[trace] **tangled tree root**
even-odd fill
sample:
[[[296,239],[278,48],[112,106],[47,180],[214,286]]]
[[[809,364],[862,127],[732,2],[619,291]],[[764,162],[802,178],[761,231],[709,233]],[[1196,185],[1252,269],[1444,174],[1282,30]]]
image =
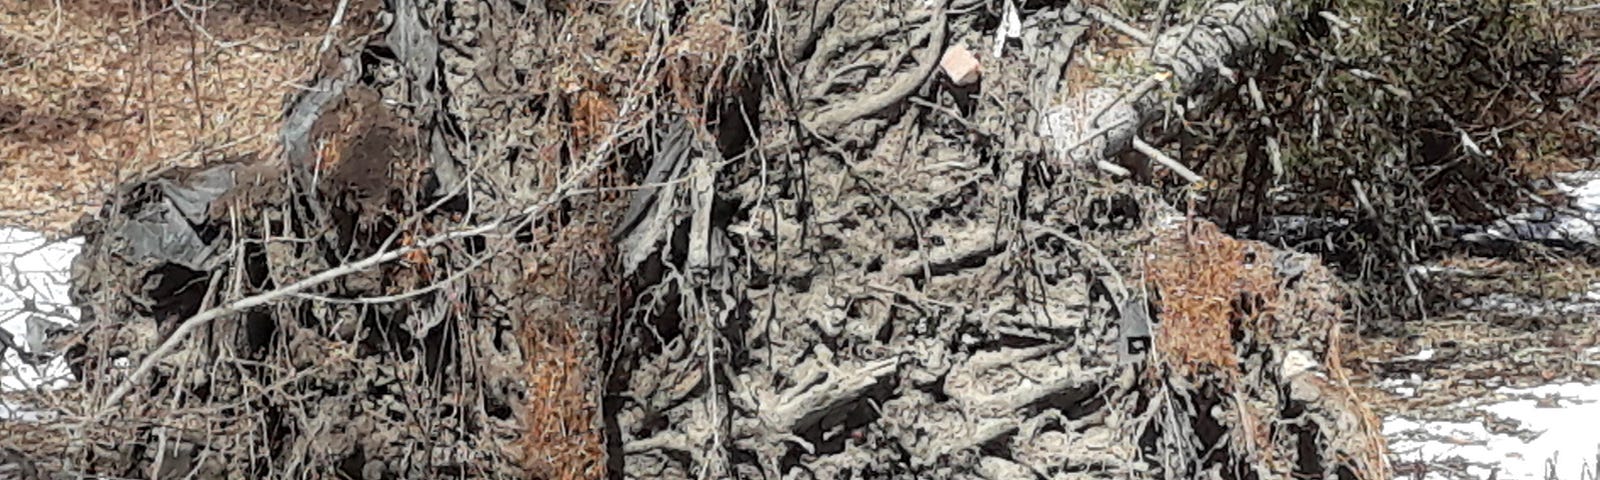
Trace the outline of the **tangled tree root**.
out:
[[[807,149],[719,171],[716,192],[742,207],[684,221],[690,241],[664,245],[659,267],[633,277],[639,288],[613,373],[608,410],[620,429],[622,475],[630,477],[897,478],[1287,478],[1293,475],[1380,478],[1388,474],[1382,441],[1368,413],[1354,400],[1339,364],[1337,282],[1314,260],[1228,239],[1207,222],[1188,219],[1143,188],[1097,184],[1080,166],[1128,149],[1147,121],[1161,116],[1169,89],[1202,105],[1214,92],[1200,86],[1257,42],[1276,19],[1270,6],[1242,1],[1221,6],[1192,29],[1178,28],[1156,41],[1174,69],[1123,95],[1112,89],[1086,90],[1080,102],[1055,110],[1051,94],[1029,91],[1039,77],[1058,78],[1086,20],[1071,8],[1033,13],[1034,31],[1059,32],[1060,38],[1038,38],[1030,57],[986,63],[980,96],[937,79],[906,91],[892,87],[921,73],[920,62],[896,71],[897,57],[844,41],[851,31],[825,31],[819,44],[836,45],[802,61],[792,88],[828,84],[857,62],[890,59],[878,76],[859,82],[866,91],[887,83],[894,109],[865,101],[854,110],[818,104],[820,121],[792,132]],[[897,20],[846,5],[833,14],[842,25],[893,26]],[[952,15],[947,43],[974,42],[973,18]],[[786,111],[761,110],[763,130],[781,138],[791,121]],[[680,194],[673,202],[690,213],[705,207]],[[710,249],[710,265],[691,265],[698,248]],[[1054,113],[1042,120],[1026,117],[1029,107]],[[1076,155],[1060,163],[1052,151]],[[909,17],[927,13],[907,4]]]
[[[125,476],[259,477],[341,475],[353,478],[490,477],[588,478],[608,473],[629,478],[1008,478],[1387,477],[1380,439],[1341,375],[1335,281],[1313,260],[1231,240],[1168,206],[1147,188],[1105,182],[1084,166],[1107,162],[1165,110],[1165,93],[1199,101],[1213,92],[1194,86],[1248,48],[1273,15],[1265,2],[1224,3],[1194,26],[1153,37],[1175,62],[1131,95],[1095,93],[1063,124],[1055,95],[1091,22],[1075,5],[1049,5],[1027,13],[1030,48],[986,63],[981,86],[956,86],[931,73],[945,45],[982,43],[997,16],[980,2],[840,2],[556,5],[442,0],[393,3],[385,29],[331,53],[314,91],[295,100],[283,133],[284,152],[130,181],[115,204],[87,223],[74,295],[88,310],[70,354],[92,408],[74,420],[85,438],[60,447],[56,469]],[[856,42],[852,32],[906,17],[926,20],[922,29],[887,28],[885,42]],[[602,186],[639,184],[632,202]],[[584,49],[580,54],[554,53],[556,43]],[[769,38],[798,38],[798,45],[767,45]],[[912,45],[897,55],[879,46]]]

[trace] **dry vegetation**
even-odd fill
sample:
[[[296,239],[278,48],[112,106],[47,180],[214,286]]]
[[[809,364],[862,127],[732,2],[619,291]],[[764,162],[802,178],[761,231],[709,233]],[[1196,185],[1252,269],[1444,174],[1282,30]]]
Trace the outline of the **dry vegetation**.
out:
[[[0,223],[20,224],[60,234],[79,216],[94,209],[118,179],[163,166],[199,164],[208,155],[260,151],[272,144],[287,96],[308,78],[331,12],[269,2],[225,1],[193,4],[131,0],[20,0],[0,3],[0,163],[0,177],[10,178],[0,195]]]
[[[558,480],[595,479],[604,477],[605,446],[599,427],[599,408],[591,394],[591,379],[583,374],[589,368],[586,363],[592,354],[581,340],[582,332],[575,331],[564,318],[534,320],[535,325],[524,325],[523,348],[530,352],[526,375],[531,391],[539,393],[528,396],[526,417],[529,421],[522,439],[524,462],[535,477]]]
[[[1239,240],[1222,233],[1214,223],[1192,218],[1159,234],[1145,254],[1144,277],[1157,296],[1160,323],[1154,348],[1160,365],[1199,382],[1215,381],[1232,394],[1235,404],[1229,436],[1249,445],[1269,445],[1276,441],[1271,424],[1275,415],[1250,396],[1275,397],[1253,383],[1280,373],[1292,392],[1304,381],[1319,387],[1323,399],[1343,406],[1340,428],[1359,435],[1343,451],[1359,463],[1379,472],[1387,454],[1378,415],[1366,405],[1366,393],[1353,388],[1344,351],[1363,342],[1342,332],[1343,285],[1319,264],[1297,272],[1299,259],[1260,242]],[[1276,449],[1250,449],[1263,456],[1258,460],[1274,467],[1287,460],[1275,455]],[[1305,341],[1319,352],[1292,351],[1290,346]],[[1313,373],[1291,373],[1289,365],[1304,361],[1294,369],[1304,368]],[[1279,364],[1280,372],[1264,372],[1265,365]],[[1273,361],[1251,360],[1264,354]]]
[[[1273,239],[1314,249],[1350,279],[1361,279],[1354,314],[1367,319],[1413,318],[1433,307],[1422,303],[1406,268],[1449,254],[1449,226],[1486,224],[1532,202],[1562,203],[1558,196],[1535,198],[1523,187],[1554,172],[1583,167],[1595,157],[1600,133],[1592,120],[1600,111],[1600,89],[1594,86],[1599,37],[1593,12],[1567,11],[1585,2],[1415,1],[1287,2],[1284,13],[1296,19],[1278,32],[1283,41],[1259,53],[1256,62],[1238,74],[1251,81],[1217,109],[1168,133],[1184,145],[1186,163],[1221,181],[1199,208],[1200,214],[1216,220],[1230,234],[1256,235],[1274,219],[1289,215],[1345,222],[1323,242],[1315,237]]]
[[[705,362],[734,364],[733,355],[747,355],[772,345],[748,347],[741,342],[775,342],[753,330],[753,319],[799,331],[808,324],[787,316],[833,314],[853,318],[865,310],[853,302],[886,301],[884,312],[912,311],[990,336],[984,341],[1002,346],[1012,333],[992,333],[994,319],[946,312],[956,304],[980,305],[1012,294],[987,292],[959,282],[986,270],[985,256],[1011,255],[1018,246],[1001,244],[961,245],[963,241],[988,238],[990,224],[1010,221],[1011,210],[982,202],[1008,201],[1018,187],[1000,182],[975,166],[970,180],[936,195],[918,189],[936,181],[876,164],[886,158],[898,163],[905,147],[896,156],[878,147],[904,141],[915,157],[972,159],[998,171],[1038,160],[991,144],[1017,137],[1023,122],[1006,116],[1022,109],[1007,99],[1000,108],[987,104],[1001,96],[977,97],[987,110],[962,118],[961,109],[942,106],[947,100],[974,101],[944,84],[927,82],[914,71],[897,73],[927,39],[936,54],[947,29],[976,38],[988,20],[976,5],[946,26],[944,12],[928,23],[936,28],[906,33],[908,47],[882,70],[875,66],[886,54],[876,40],[858,39],[848,48],[827,49],[811,59],[784,59],[765,67],[796,67],[800,73],[750,81],[756,59],[804,54],[775,34],[787,26],[751,27],[749,2],[717,1],[691,3],[665,2],[675,15],[652,11],[663,3],[633,0],[618,2],[549,2],[551,11],[518,18],[510,25],[471,26],[501,33],[469,41],[458,38],[443,39],[482,58],[454,59],[478,69],[465,80],[452,78],[453,112],[465,133],[446,142],[468,166],[490,170],[512,180],[493,187],[513,201],[409,224],[397,237],[403,248],[495,213],[510,216],[532,198],[552,193],[591,167],[599,174],[581,184],[586,195],[562,199],[561,213],[542,214],[518,227],[512,251],[468,278],[475,288],[490,290],[510,307],[494,310],[484,298],[472,311],[464,302],[450,305],[450,317],[473,322],[512,311],[519,362],[476,369],[513,368],[526,393],[516,407],[518,437],[504,453],[538,478],[568,479],[599,478],[605,471],[606,446],[601,433],[601,402],[595,387],[607,373],[596,359],[615,338],[594,337],[624,334],[608,322],[624,317],[638,325],[675,322],[678,336],[658,343],[635,330],[637,363],[641,384],[655,385],[670,374],[692,379],[680,387],[640,389],[629,402],[643,403],[628,434],[642,450],[658,450],[663,468],[726,468],[744,461],[714,457],[723,453],[724,434],[751,428],[749,420],[725,421],[693,408],[741,408],[737,414],[722,410],[729,420],[739,415],[772,414],[774,402],[745,405],[746,386],[716,385],[725,372],[717,371],[702,384],[696,370]],[[1323,34],[1299,50],[1265,52],[1261,64],[1282,67],[1285,59],[1323,58],[1326,62],[1306,61],[1282,70],[1259,70],[1265,100],[1258,106],[1237,102],[1182,127],[1196,131],[1164,134],[1167,141],[1182,136],[1184,161],[1202,171],[1212,159],[1207,176],[1238,182],[1222,184],[1208,203],[1194,209],[1229,228],[1194,219],[1155,238],[1143,272],[1157,296],[1161,332],[1155,346],[1166,366],[1191,379],[1221,375],[1221,389],[1178,392],[1196,412],[1160,412],[1136,421],[1175,424],[1154,426],[1170,437],[1169,452],[1181,452],[1194,444],[1188,434],[1201,428],[1195,419],[1211,414],[1199,402],[1221,402],[1241,427],[1231,433],[1241,444],[1212,443],[1203,450],[1231,449],[1238,458],[1265,461],[1274,469],[1304,447],[1284,444],[1281,449],[1258,448],[1290,437],[1349,443],[1320,449],[1302,462],[1358,465],[1382,473],[1382,446],[1370,410],[1352,402],[1345,373],[1336,280],[1315,266],[1300,287],[1287,287],[1280,255],[1265,244],[1233,240],[1226,231],[1272,214],[1299,211],[1356,216],[1381,228],[1365,237],[1357,267],[1370,267],[1374,258],[1416,260],[1418,255],[1393,249],[1419,236],[1421,211],[1469,210],[1481,216],[1481,205],[1462,205],[1460,199],[1495,191],[1470,189],[1487,175],[1535,176],[1576,166],[1573,156],[1594,151],[1571,136],[1519,137],[1499,149],[1520,153],[1489,162],[1454,154],[1440,156],[1406,135],[1420,116],[1444,123],[1449,137],[1460,131],[1483,139],[1511,129],[1523,133],[1569,124],[1596,111],[1582,96],[1596,81],[1597,62],[1590,56],[1563,68],[1483,63],[1482,75],[1505,77],[1519,88],[1472,100],[1485,107],[1472,118],[1452,108],[1464,85],[1481,80],[1422,58],[1438,51],[1421,52],[1403,62],[1439,67],[1448,81],[1429,83],[1426,71],[1411,79],[1379,68],[1398,44],[1390,40],[1345,43],[1346,33]],[[235,152],[273,152],[286,101],[314,75],[332,75],[317,52],[332,18],[329,4],[308,8],[279,1],[224,1],[205,4],[26,0],[0,6],[0,175],[17,179],[0,192],[0,221],[60,232],[83,212],[95,210],[114,182],[138,172],[200,164]],[[694,126],[692,144],[710,153],[726,139],[710,135],[729,112],[721,104],[762,80],[777,85],[801,78],[826,87],[803,99],[784,98],[754,122],[794,135],[775,143],[801,155],[733,165],[723,183],[731,195],[761,191],[739,208],[766,209],[775,231],[781,218],[784,232],[755,242],[773,254],[757,288],[754,274],[731,262],[716,267],[738,284],[714,286],[697,272],[655,271],[656,277],[628,285],[633,278],[619,274],[617,247],[603,240],[630,197],[621,187],[641,181],[628,175],[645,169],[636,163],[655,155],[652,135],[677,120]],[[821,341],[804,336],[779,339],[787,362],[809,362],[828,367],[829,375],[816,374],[816,386],[847,381],[860,384],[841,394],[830,402],[806,401],[805,388],[785,384],[809,378],[773,364],[765,389],[781,385],[785,392],[758,390],[760,395],[783,393],[795,413],[790,438],[775,441],[746,432],[739,442],[759,444],[760,455],[798,464],[800,442],[812,450],[825,439],[859,449],[863,442],[906,442],[912,449],[931,436],[932,452],[945,442],[967,448],[965,435],[931,435],[919,426],[914,434],[882,412],[882,405],[902,410],[890,413],[918,419],[927,412],[968,414],[945,399],[933,403],[914,390],[902,398],[876,397],[879,382],[891,376],[878,359],[846,349],[822,354],[837,338]],[[1349,15],[1368,19],[1360,25],[1390,34],[1429,39],[1454,49],[1513,31],[1535,29],[1545,35],[1497,54],[1529,63],[1548,51],[1541,42],[1581,32],[1569,19],[1546,14],[1515,18],[1529,23],[1506,27],[1482,21],[1495,11],[1459,2],[1433,6],[1429,14],[1474,25],[1470,35],[1450,31],[1417,31],[1412,23],[1389,23],[1392,12],[1385,2],[1362,2]],[[922,266],[921,285],[898,273],[887,284],[917,290],[941,283],[957,298],[923,298],[931,292],[885,294],[844,301],[843,313],[829,311],[838,305],[793,300],[813,295],[830,301],[841,299],[819,284],[813,294],[812,278],[832,279],[804,257],[862,240],[880,243],[844,254],[827,268],[859,262],[860,275],[836,274],[847,282],[886,276],[882,254],[904,239],[918,254],[889,252],[930,264],[928,249],[973,249],[942,265],[938,281],[931,266]],[[1110,29],[1095,27],[1085,38],[1084,55],[1064,73],[1067,95],[1101,83],[1116,83],[1129,65],[1144,61],[1143,48]],[[451,245],[410,252],[382,271],[384,295],[416,291],[454,272],[479,268],[469,248]],[[319,131],[317,169],[331,169],[340,178],[377,177],[361,169],[364,145],[392,139],[366,120],[348,122],[333,114],[332,126]],[[1281,387],[1260,373],[1283,359],[1270,349],[1283,344],[1314,352],[1322,375],[1311,400],[1285,398],[1266,384]],[[362,107],[383,111],[382,127],[415,134],[433,119],[412,103],[379,106],[377,99],[407,99],[421,89],[403,75],[385,70]],[[376,201],[379,208],[361,211],[365,224],[382,224],[372,218],[419,211],[410,199],[423,189],[421,172],[434,166],[414,158],[388,161],[411,170],[387,173],[404,181],[392,188],[403,201]],[[873,23],[901,15],[880,5],[859,3],[844,7],[833,1],[826,12],[796,15],[798,44],[812,43],[833,26],[805,15],[835,15]],[[997,412],[1008,421],[1015,412],[1033,408],[1045,397],[1077,395],[1076,388],[1117,390],[1123,402],[1150,401],[1149,393],[1100,378],[1067,388],[1068,378],[1047,383],[1060,389]],[[1279,205],[1268,194],[1284,187],[1264,174],[1271,171],[1264,154],[1268,139],[1282,146],[1287,187],[1305,195]],[[864,92],[889,84],[918,87],[898,94],[931,107],[860,109],[860,99],[880,98]],[[300,348],[295,355],[315,357],[317,368],[351,368],[352,345],[336,344]],[[1314,409],[1317,420],[1346,430],[1319,432],[1287,429],[1282,404]],[[832,105],[835,123],[816,129],[824,132],[848,126],[839,144],[791,118]],[[986,88],[1004,91],[1008,83],[1031,74],[1045,62],[1031,59],[995,71]],[[1580,290],[1591,276],[1581,267],[1560,265],[1547,276],[1563,292]],[[841,454],[845,447],[808,458],[871,470],[896,467],[867,457]],[[912,345],[916,330],[902,325],[893,340],[900,359],[930,354],[943,346]],[[238,428],[218,418],[194,414],[214,405],[203,402],[179,410],[186,428]],[[1527,114],[1542,93],[1579,98],[1570,108]],[[1399,178],[1387,177],[1394,155],[1409,153],[1425,160]],[[1433,101],[1434,107],[1384,116],[1398,98],[1407,96]],[[150,440],[143,426],[119,425],[107,428],[108,435],[133,442]],[[770,298],[771,313],[751,315],[740,285]],[[1350,171],[1376,188],[1376,207],[1345,182]],[[348,24],[335,36],[358,47],[371,25]],[[1079,364],[1040,362],[1028,357],[1043,374],[1079,373]],[[1107,7],[1131,19],[1155,7],[1125,2]],[[817,225],[812,207],[831,217],[868,228]],[[1105,362],[1098,342],[1076,343],[1082,357]],[[811,197],[831,195],[860,203],[813,206]],[[780,193],[767,193],[767,176],[789,176]],[[861,341],[863,353],[885,348],[873,332]],[[951,352],[955,364],[982,357],[986,352]],[[1029,309],[1009,305],[989,310],[997,318],[1020,311]],[[1419,190],[1435,177],[1457,189]],[[1175,2],[1181,17],[1196,13],[1194,2]],[[323,294],[374,295],[341,286]],[[290,318],[302,314],[284,302],[275,313]],[[1352,73],[1364,67],[1379,71],[1380,81]],[[922,379],[895,371],[896,383],[911,384]],[[649,14],[679,18],[662,29]],[[1048,289],[1055,295],[1078,294],[1076,286]],[[376,4],[355,1],[352,11],[369,12]],[[274,455],[264,444],[247,446],[263,457]],[[363,369],[391,359],[364,357]],[[713,426],[680,435],[672,429],[695,430],[699,420]],[[1343,116],[1348,111],[1380,112],[1371,117]],[[282,407],[258,397],[240,402],[263,401],[263,410]],[[871,156],[845,150],[871,144]],[[834,85],[832,75],[863,75]],[[909,232],[899,232],[898,213],[906,216]],[[1374,355],[1374,343],[1356,352],[1362,358]],[[747,219],[744,232],[757,232],[762,225]],[[1478,62],[1472,55],[1446,48],[1444,52]],[[1166,385],[1155,390],[1171,398],[1177,388]],[[812,186],[818,170],[834,176]],[[687,341],[713,348],[691,347],[671,355]],[[316,388],[271,384],[304,393]],[[780,313],[778,298],[797,306]],[[402,380],[425,379],[426,375],[410,371]],[[821,247],[809,245],[807,234],[824,240]],[[1059,332],[1041,328],[1040,338],[1050,339]],[[19,430],[40,436],[41,429],[23,425]],[[968,196],[967,189],[985,192],[979,201]],[[1104,319],[1085,315],[1077,320],[1090,324]],[[1354,463],[1324,452],[1360,457]],[[629,301],[637,304],[633,312],[618,312]],[[671,306],[681,315],[662,322]],[[492,332],[487,320],[472,327]],[[236,290],[216,302],[245,295]],[[728,258],[755,254],[732,250]],[[993,398],[1027,397],[999,392]],[[1031,164],[1027,181],[1038,183]],[[336,45],[333,54],[354,55]],[[798,240],[802,246],[771,247]],[[893,322],[912,322],[896,312]],[[782,150],[757,147],[756,154]],[[661,255],[672,257],[671,241]],[[464,342],[477,340],[457,330]],[[858,400],[879,412],[853,405]],[[1370,214],[1398,212],[1393,218]],[[210,432],[238,437],[241,432]],[[1461,197],[1442,198],[1444,190]],[[946,427],[967,427],[951,420]],[[291,363],[283,371],[305,367]],[[929,339],[951,332],[934,331]],[[885,122],[884,115],[904,117]],[[1255,458],[1263,450],[1272,458]],[[1019,445],[1037,438],[1019,438]]]
[[[1198,222],[1169,233],[1170,238],[1159,239],[1146,266],[1146,276],[1158,292],[1163,335],[1157,336],[1156,347],[1173,361],[1173,367],[1192,376],[1196,370],[1211,372],[1237,372],[1239,357],[1233,346],[1235,330],[1242,329],[1269,331],[1257,323],[1270,320],[1279,282],[1272,263],[1272,252],[1224,235],[1211,222]]]
[[[286,104],[329,65],[318,63],[320,45],[330,36],[334,55],[344,43],[369,33],[376,2],[352,1],[338,30],[329,32],[336,2],[234,1],[189,2],[8,1],[0,8],[0,173],[13,179],[0,194],[0,222],[63,234],[79,216],[99,209],[118,182],[163,170],[199,166],[246,152],[273,156]],[[530,392],[517,418],[528,419],[514,456],[543,479],[597,478],[604,470],[594,383],[594,339],[568,311],[604,311],[617,289],[606,270],[591,267],[610,263],[615,253],[602,241],[609,224],[586,222],[566,227],[546,224],[535,233],[546,247],[531,253],[521,286],[529,296],[569,299],[537,305],[540,315],[519,319],[522,372]],[[632,29],[623,9],[578,2],[567,5],[566,21],[541,35],[578,34],[578,44],[595,50],[580,58],[552,50],[539,59],[541,76],[528,80],[544,89],[522,92],[554,102],[556,118],[527,125],[538,129],[529,143],[542,145],[535,168],[545,172],[537,183],[549,189],[562,180],[560,163],[599,148],[614,148],[618,123],[640,123],[638,97],[653,88],[633,81],[652,54],[649,32]],[[397,152],[387,144],[415,130],[409,119],[395,118],[371,99],[354,94],[333,118],[339,124],[318,130],[317,167],[343,176],[390,177],[402,180],[401,191],[419,191],[416,172],[375,172],[361,168]],[[449,258],[418,249],[382,273],[395,280],[383,294],[403,293],[441,279]],[[682,89],[706,89],[704,76],[717,65],[698,57],[692,42],[679,42],[672,55],[684,71],[661,76],[661,81],[680,78]],[[370,359],[352,359],[354,345],[318,345],[331,370],[359,368]],[[406,247],[442,229],[424,222],[400,237]],[[26,403],[66,407],[99,401],[28,397]],[[594,187],[618,185],[618,168],[608,168]],[[139,433],[115,427],[99,432],[107,438],[137,438]],[[622,195],[609,190],[590,197],[614,206]],[[561,44],[552,38],[524,37],[520,46]],[[28,444],[39,451],[60,447],[56,438]],[[7,432],[41,432],[31,425],[6,423]],[[624,101],[635,103],[628,119],[619,109]],[[678,98],[703,98],[684,91]],[[249,209],[251,198],[236,201]],[[610,44],[605,39],[633,39]]]

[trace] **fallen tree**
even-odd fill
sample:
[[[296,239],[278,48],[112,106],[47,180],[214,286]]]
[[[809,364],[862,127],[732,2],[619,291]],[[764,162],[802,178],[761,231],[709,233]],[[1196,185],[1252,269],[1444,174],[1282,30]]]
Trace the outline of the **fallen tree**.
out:
[[[471,477],[847,477],[973,478],[1125,476],[1144,478],[1387,477],[1382,440],[1342,374],[1337,282],[1316,260],[1231,239],[1147,189],[1104,177],[1139,163],[1117,159],[1131,150],[1195,180],[1144,135],[1179,109],[1202,109],[1229,87],[1227,69],[1266,38],[1279,17],[1268,2],[1223,2],[1158,33],[1134,32],[1108,12],[1062,4],[1016,11],[1007,2],[747,2],[588,4],[396,0],[372,12],[377,26],[332,43],[312,88],[290,103],[279,151],[131,180],[108,207],[86,222],[74,293],[86,314],[68,352],[85,391],[68,443],[42,443],[45,470],[124,476],[221,478],[340,475],[352,478]],[[1088,75],[1091,38],[1106,24],[1151,41],[1152,55],[1130,54],[1125,68]],[[982,59],[981,83],[957,86],[938,66],[952,46],[994,47],[995,37],[1011,50]]]

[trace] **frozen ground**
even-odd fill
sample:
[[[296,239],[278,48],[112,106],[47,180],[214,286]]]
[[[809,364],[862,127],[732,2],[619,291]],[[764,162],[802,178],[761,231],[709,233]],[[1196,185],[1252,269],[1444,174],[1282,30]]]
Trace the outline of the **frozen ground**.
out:
[[[78,313],[76,308],[71,306],[67,294],[71,261],[81,248],[81,241],[75,239],[51,242],[37,233],[9,228],[0,228],[0,336],[0,342],[0,392],[13,392],[32,388],[57,386],[64,383],[67,372],[61,361],[52,359],[32,366],[23,360],[40,351],[45,331],[67,325],[74,321]],[[12,415],[12,409],[0,403],[0,418]]]
[[[1398,414],[1385,419],[1384,430],[1402,478],[1416,478],[1419,464],[1425,466],[1426,479],[1496,478],[1504,480],[1531,479],[1591,480],[1600,479],[1596,465],[1600,458],[1600,385],[1566,383],[1527,389],[1500,389],[1501,398],[1463,403],[1459,408],[1477,410],[1493,420],[1482,422],[1419,422]]]
[[[1416,412],[1401,412],[1385,417],[1384,428],[1400,478],[1459,479],[1519,479],[1600,480],[1600,384],[1567,382],[1525,389],[1499,388],[1485,398],[1467,399],[1445,408],[1456,412],[1455,418],[1479,418],[1475,421],[1430,421],[1417,419]],[[1492,233],[1529,239],[1561,240],[1583,243],[1597,243],[1596,225],[1600,223],[1600,171],[1562,176],[1556,186],[1573,198],[1569,209],[1559,213],[1549,210],[1513,217],[1491,229]],[[1592,323],[1600,316],[1600,290],[1597,285],[1589,293],[1567,301],[1530,301],[1506,295],[1462,299],[1462,307],[1474,311],[1490,310],[1535,316],[1551,315],[1573,317]],[[1379,386],[1401,397],[1413,397],[1430,382],[1415,375],[1408,379],[1384,381]],[[1579,364],[1600,365],[1600,346],[1587,349]],[[1426,351],[1402,360],[1429,360],[1433,351]]]

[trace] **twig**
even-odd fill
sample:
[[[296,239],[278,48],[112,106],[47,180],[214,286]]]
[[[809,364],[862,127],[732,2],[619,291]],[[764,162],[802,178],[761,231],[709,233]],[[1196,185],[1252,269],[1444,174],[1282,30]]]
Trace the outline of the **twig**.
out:
[[[171,5],[173,10],[177,11],[193,29],[199,32],[216,47],[224,50],[248,44],[255,40],[258,36],[244,40],[232,42],[222,42],[205,29],[187,10],[191,8],[204,11],[207,7],[195,7],[188,5],[180,0],[174,0]]]
[[[1100,266],[1105,269],[1116,283],[1116,292],[1122,295],[1114,295],[1116,302],[1120,304],[1130,298],[1126,284],[1118,271],[1103,252],[1091,245],[1058,229],[1030,220],[1026,222],[1025,227],[1041,233],[1053,236],[1073,245],[1083,251],[1089,253]]]
[[[811,15],[806,28],[790,41],[791,48],[784,52],[786,54],[784,60],[788,62],[795,61],[816,43],[822,31],[826,29],[832,22],[833,15],[843,3],[843,0],[830,0],[813,4]]]
[[[1129,122],[1129,118],[1120,118],[1115,122],[1099,127],[1082,136],[1067,147],[1059,150],[1063,152],[1069,153],[1093,140],[1094,138],[1105,135],[1114,129],[1124,124]]]
[[[1154,45],[1154,41],[1150,35],[1143,31],[1117,18],[1112,14],[1098,7],[1091,7],[1084,12],[1089,16],[1095,20],[1133,39],[1143,45],[1149,46]]]
[[[121,400],[129,392],[136,381],[151,370],[156,362],[168,354],[193,331],[215,319],[278,300],[317,285],[397,259],[411,252],[448,241],[482,234],[501,226],[502,222],[496,221],[474,228],[445,234],[430,238],[413,246],[375,254],[366,258],[325,271],[278,289],[237,300],[220,307],[207,310],[187,319],[118,386],[107,398],[101,413]],[[549,203],[541,203],[542,208]]]
[[[830,135],[843,125],[865,116],[874,114],[895,104],[913,93],[936,70],[940,56],[943,51],[947,29],[945,12],[941,9],[926,26],[931,30],[928,43],[917,60],[919,65],[916,70],[901,75],[889,88],[884,91],[851,101],[844,105],[820,113],[810,122],[812,130]]]
[[[1131,176],[1132,172],[1121,166],[1106,160],[1098,160],[1094,163],[1099,169],[1115,176],[1126,177]]]
[[[1170,5],[1170,0],[1160,0],[1160,1],[1156,10],[1155,31],[1157,36],[1161,35],[1166,30],[1166,19]],[[1152,47],[1152,56],[1154,52]]]
[[[913,103],[927,108],[945,113],[958,122],[965,126],[971,131],[977,132],[979,129],[960,115],[958,111],[946,106],[936,104],[920,98],[913,97],[909,99]]]
[[[892,287],[875,283],[866,285],[869,288],[881,291],[882,292],[905,297],[910,300],[916,302],[926,303],[953,310],[960,309],[958,305],[933,299],[923,294],[919,293],[902,290]]]
[[[1340,29],[1355,32],[1355,27],[1332,12],[1328,11],[1319,11],[1318,15],[1333,24]]]
[[[1192,171],[1182,164],[1149,144],[1139,137],[1135,136],[1132,141],[1135,150],[1145,155],[1149,158],[1167,167],[1183,178],[1192,183],[1198,183],[1204,180],[1201,176]]]
[[[544,200],[526,208],[519,213],[472,228],[439,234],[404,248],[377,253],[357,261],[329,269],[283,287],[234,301],[222,306],[203,311],[187,319],[121,383],[106,399],[96,417],[105,415],[131,391],[135,383],[154,368],[155,364],[168,355],[194,331],[214,320],[254,307],[264,305],[324,283],[392,261],[413,252],[458,239],[471,237],[487,233],[507,225],[517,227],[540,217],[546,209],[566,198],[577,185],[586,182],[598,172],[603,153],[610,151],[614,142],[621,137],[621,119],[612,125],[610,134],[591,152],[589,161],[569,178],[557,186]],[[626,118],[636,106],[631,101],[620,110],[617,119]]]
[[[903,18],[892,22],[883,22],[871,24],[857,30],[827,37],[826,39],[818,41],[813,56],[807,59],[804,71],[808,74],[826,65],[847,48],[851,48],[860,43],[880,39],[888,35],[897,33],[904,28],[927,20],[932,15],[924,11],[914,12]]]
[[[497,248],[496,250],[479,256],[465,267],[442,280],[431,282],[426,286],[397,294],[374,297],[338,298],[302,293],[295,295],[299,297],[328,303],[347,304],[360,304],[367,305],[397,302],[432,292],[449,285],[475,270],[499,253],[505,249]]]
[[[330,47],[334,38],[335,34],[341,25],[348,6],[348,0],[340,0],[337,6],[336,11],[325,34],[318,51],[319,56],[327,51]]]
[[[1126,101],[1134,102],[1173,76],[1170,71],[1162,71],[1148,77],[1132,89],[1123,91],[1115,99],[1104,106],[1094,115],[1088,125],[1097,125],[1103,115],[1114,107]]]

